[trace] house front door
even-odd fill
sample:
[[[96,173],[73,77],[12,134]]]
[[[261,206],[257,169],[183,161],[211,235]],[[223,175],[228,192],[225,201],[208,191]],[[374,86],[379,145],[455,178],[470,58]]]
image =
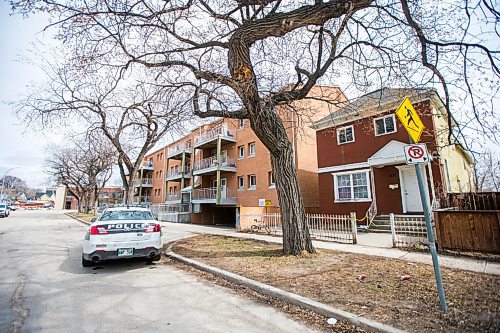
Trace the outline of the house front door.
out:
[[[423,210],[418,184],[415,167],[413,166],[409,166],[407,167],[403,167],[399,169],[400,174],[401,190],[403,210],[404,213],[409,212],[423,212]],[[426,184],[427,182],[424,174],[424,183]]]

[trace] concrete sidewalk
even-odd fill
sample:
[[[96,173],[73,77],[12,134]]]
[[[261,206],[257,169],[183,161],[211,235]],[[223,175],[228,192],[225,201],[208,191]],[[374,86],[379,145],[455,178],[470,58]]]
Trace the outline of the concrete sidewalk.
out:
[[[348,244],[319,241],[313,241],[314,246],[319,249],[327,249],[345,252],[377,256],[403,260],[417,263],[432,264],[431,254],[427,253],[410,252],[397,249],[391,248],[386,238],[391,236],[383,234],[376,240],[373,236],[369,236],[365,234],[357,234],[361,236],[359,242],[362,244]],[[237,232],[234,228],[214,226],[205,226],[201,225],[161,222],[162,226],[165,227],[164,232],[168,232],[169,229],[200,234],[211,234],[253,239],[276,243],[282,243],[282,238],[280,237]],[[439,255],[439,262],[441,267],[445,267],[462,270],[496,275],[500,275],[500,263],[490,262],[485,260]]]

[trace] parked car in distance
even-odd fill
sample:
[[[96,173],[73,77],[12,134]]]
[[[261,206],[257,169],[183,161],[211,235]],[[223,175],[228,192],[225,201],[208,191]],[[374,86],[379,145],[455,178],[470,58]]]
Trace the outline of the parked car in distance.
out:
[[[9,210],[7,206],[7,204],[1,203],[0,204],[0,217],[4,218],[5,217],[9,216]]]
[[[9,205],[7,206],[11,211],[15,211],[21,207],[18,205]]]
[[[89,267],[98,261],[136,257],[141,257],[151,261],[157,261],[161,259],[161,253],[163,245],[161,225],[157,223],[149,209],[130,205],[125,206],[119,206],[105,209],[97,219],[93,219],[89,229],[86,234],[83,241],[82,262],[82,267]]]

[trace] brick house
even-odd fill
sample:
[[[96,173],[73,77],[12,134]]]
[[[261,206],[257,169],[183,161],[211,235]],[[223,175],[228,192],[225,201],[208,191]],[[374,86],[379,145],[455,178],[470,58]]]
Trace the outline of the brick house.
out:
[[[137,183],[137,200],[146,193],[149,197],[140,199],[156,204],[166,204],[162,209],[172,212],[168,216],[172,221],[187,222],[199,224],[221,224],[244,228],[249,226],[239,224],[239,215],[254,213],[279,211],[279,204],[272,171],[269,152],[252,131],[248,120],[220,119],[196,128],[177,141],[147,155],[144,161],[146,165],[141,171],[140,177],[141,181]],[[345,101],[345,97],[338,87],[317,87],[312,88],[309,99],[294,103],[291,108],[280,106],[276,110],[282,118],[290,140],[294,148],[297,172],[306,210],[315,212],[319,210],[319,201],[315,131],[311,127],[313,121],[324,117],[334,111],[334,103],[328,103],[320,99],[338,102]],[[265,199],[271,205],[266,207],[259,206],[260,199]]]
[[[474,188],[472,174],[473,160],[460,144],[446,145],[449,130],[447,116],[443,103],[435,91],[431,90],[401,89],[384,88],[350,101],[333,113],[315,122],[313,126],[316,130],[320,202],[321,212],[331,214],[344,214],[355,211],[358,217],[392,213],[400,214],[421,213],[422,209],[414,165],[406,165],[403,146],[409,143],[409,135],[395,115],[395,111],[405,97],[409,97],[425,126],[420,142],[425,143],[432,158],[430,163],[425,166],[425,176],[431,203],[436,206],[438,197],[450,192],[470,191]]]

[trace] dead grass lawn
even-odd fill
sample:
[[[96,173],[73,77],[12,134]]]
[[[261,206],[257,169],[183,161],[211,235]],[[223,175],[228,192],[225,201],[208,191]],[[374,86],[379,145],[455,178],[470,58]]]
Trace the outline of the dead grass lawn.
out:
[[[443,278],[449,310],[445,315],[439,311],[439,300],[432,266],[391,259],[326,250],[318,250],[318,253],[307,258],[281,255],[281,245],[252,240],[220,236],[203,235],[187,239],[175,244],[172,250],[179,254],[274,286],[354,313],[367,316],[375,320],[412,332],[444,331],[451,332],[500,332],[500,277],[496,276],[442,268]],[[399,277],[406,274],[411,276],[410,281],[401,281]],[[362,273],[368,277],[362,282],[355,278]]]

